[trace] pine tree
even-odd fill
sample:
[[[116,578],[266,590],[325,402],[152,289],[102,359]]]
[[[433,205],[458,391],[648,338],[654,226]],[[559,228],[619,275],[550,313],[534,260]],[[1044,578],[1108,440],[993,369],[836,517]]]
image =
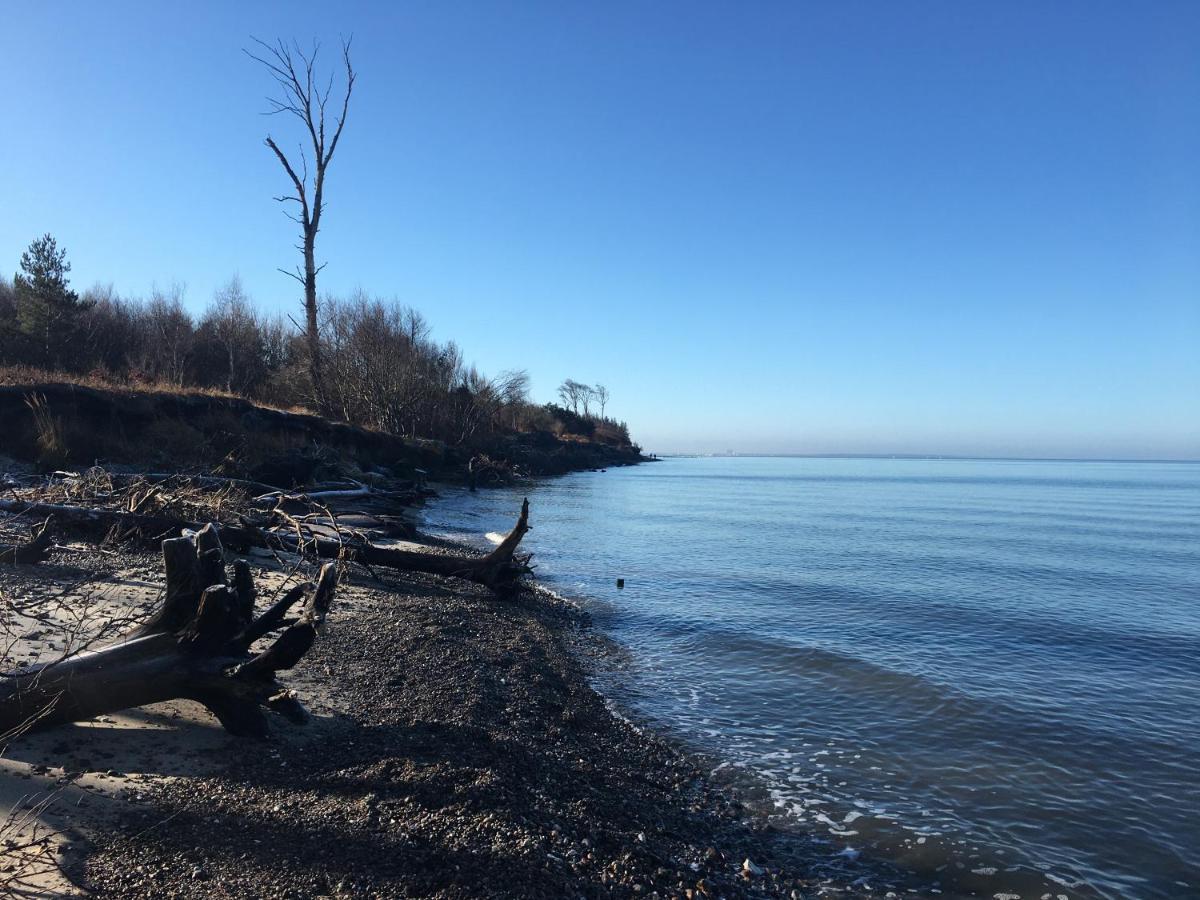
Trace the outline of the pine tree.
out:
[[[32,242],[21,258],[20,271],[15,275],[13,286],[16,297],[18,327],[37,348],[38,364],[57,367],[61,366],[61,349],[68,345],[74,332],[78,315],[92,305],[81,300],[76,292],[70,289],[68,275],[71,268],[64,249],[59,249],[55,240],[49,233]]]

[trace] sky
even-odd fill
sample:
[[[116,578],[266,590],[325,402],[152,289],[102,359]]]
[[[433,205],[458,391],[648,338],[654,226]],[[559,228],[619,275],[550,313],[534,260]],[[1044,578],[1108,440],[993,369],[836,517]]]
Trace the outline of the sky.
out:
[[[930,454],[1200,459],[1200,3],[735,2],[91,3],[7,1],[0,17],[0,271],[10,277],[30,240],[49,230],[68,251],[76,288],[103,282],[133,296],[178,282],[197,313],[235,272],[260,306],[296,313],[300,289],[276,269],[296,264],[296,229],[272,199],[288,185],[262,140],[269,132],[286,148],[299,147],[298,123],[263,115],[273,83],[244,52],[253,37],[322,41],[324,64],[334,65],[339,36],[351,36],[358,79],[343,140],[328,172],[328,205],[317,247],[321,291],[344,296],[358,289],[416,307],[486,373],[524,367],[541,402],[566,378],[609,386],[610,407],[648,451]]]

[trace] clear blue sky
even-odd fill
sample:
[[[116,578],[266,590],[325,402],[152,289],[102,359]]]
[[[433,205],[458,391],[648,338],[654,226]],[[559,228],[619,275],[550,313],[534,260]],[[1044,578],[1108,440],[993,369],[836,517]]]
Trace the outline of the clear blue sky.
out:
[[[324,290],[343,295],[358,287],[414,305],[486,371],[527,367],[541,400],[566,376],[610,386],[612,407],[650,450],[909,452],[1200,458],[1200,2],[954,3],[377,3],[6,3],[0,28],[0,268],[10,275],[29,240],[48,230],[69,250],[77,286],[109,281],[125,294],[178,280],[197,311],[235,271],[261,305],[295,310],[297,287],[275,269],[294,264],[294,227],[269,198],[287,185],[262,141],[267,131],[296,146],[292,123],[261,116],[270,81],[241,51],[251,36],[320,37],[332,51],[340,34],[352,34],[359,81],[343,143],[330,171],[329,207],[318,247]]]

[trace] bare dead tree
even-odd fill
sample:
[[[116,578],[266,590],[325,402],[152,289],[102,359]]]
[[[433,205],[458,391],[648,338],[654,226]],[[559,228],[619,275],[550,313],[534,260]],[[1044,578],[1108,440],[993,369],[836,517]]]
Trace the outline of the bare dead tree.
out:
[[[279,270],[298,281],[304,287],[305,331],[310,375],[316,404],[322,413],[329,412],[320,346],[316,277],[325,265],[315,263],[315,242],[325,205],[324,193],[326,173],[342,134],[356,77],[351,61],[349,39],[341,42],[346,81],[340,109],[327,134],[326,111],[334,87],[332,73],[323,89],[314,68],[320,46],[315,41],[310,52],[306,52],[294,41],[290,46],[281,39],[272,44],[254,38],[258,51],[246,50],[247,55],[267,69],[281,90],[280,98],[268,98],[270,115],[285,113],[293,115],[303,123],[315,168],[310,185],[308,153],[301,141],[299,170],[269,134],[264,143],[274,153],[290,179],[294,192],[273,198],[282,204],[297,203],[298,215],[286,210],[286,214],[301,227],[302,242],[296,247],[303,253],[303,268],[297,266],[295,271]]]
[[[607,387],[601,384],[596,384],[593,389],[593,395],[600,408],[600,417],[604,419],[606,407],[610,399],[610,393]]]

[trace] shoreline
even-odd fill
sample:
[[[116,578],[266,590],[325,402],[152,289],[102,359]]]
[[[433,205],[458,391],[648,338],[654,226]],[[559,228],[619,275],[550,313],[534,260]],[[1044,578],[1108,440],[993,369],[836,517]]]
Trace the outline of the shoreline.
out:
[[[702,767],[709,786],[736,797],[756,820],[769,826],[794,853],[801,845],[815,851],[804,864],[808,871],[831,877],[835,883],[855,885],[864,879],[870,887],[909,895],[955,897],[1031,897],[1053,900],[1102,895],[1083,879],[1068,880],[1024,860],[1005,856],[1007,849],[968,844],[962,836],[932,828],[892,826],[895,817],[881,815],[876,828],[842,824],[864,819],[862,800],[836,807],[839,798],[807,791],[801,815],[784,785],[726,746],[723,735],[707,737],[685,723],[696,725],[695,717],[671,717],[672,709],[654,700],[653,687],[664,685],[662,672],[678,668],[687,658],[665,663],[661,656],[648,672],[638,672],[639,636],[618,623],[626,614],[612,612],[623,603],[613,598],[611,576],[605,582],[603,572],[638,575],[639,583],[655,578],[655,562],[633,574],[619,564],[594,564],[588,552],[577,553],[579,546],[591,547],[578,530],[569,532],[568,544],[556,543],[557,554],[547,566],[552,584],[543,587],[597,615],[580,653],[600,657],[601,664],[590,685],[608,700],[614,713],[675,748]],[[475,527],[489,527],[521,492],[503,491],[500,507],[490,503],[482,515],[469,495],[440,495],[430,506],[449,501],[447,514],[422,523],[455,541]],[[543,514],[557,541],[564,519],[573,520],[575,494],[568,491],[563,502],[566,515]],[[646,610],[631,596],[626,611],[639,625]],[[859,797],[850,786],[842,796]],[[585,490],[579,496],[595,501]]]
[[[852,886],[819,866],[828,853],[760,822],[682,746],[618,715],[591,682],[602,638],[581,606],[533,583],[511,600],[499,600],[480,587],[437,576],[354,572],[344,581],[324,635],[286,681],[311,707],[315,720],[304,730],[278,730],[267,744],[226,736],[201,708],[186,701],[131,711],[122,726],[68,725],[11,744],[4,761],[31,771],[4,774],[10,781],[40,768],[46,779],[87,795],[88,803],[58,812],[73,830],[63,869],[75,883],[106,897],[390,896],[881,896],[866,885]],[[157,553],[121,553],[118,575],[155,572]],[[5,575],[6,587],[45,585],[48,567]],[[65,583],[80,573],[69,564],[50,574]]]

